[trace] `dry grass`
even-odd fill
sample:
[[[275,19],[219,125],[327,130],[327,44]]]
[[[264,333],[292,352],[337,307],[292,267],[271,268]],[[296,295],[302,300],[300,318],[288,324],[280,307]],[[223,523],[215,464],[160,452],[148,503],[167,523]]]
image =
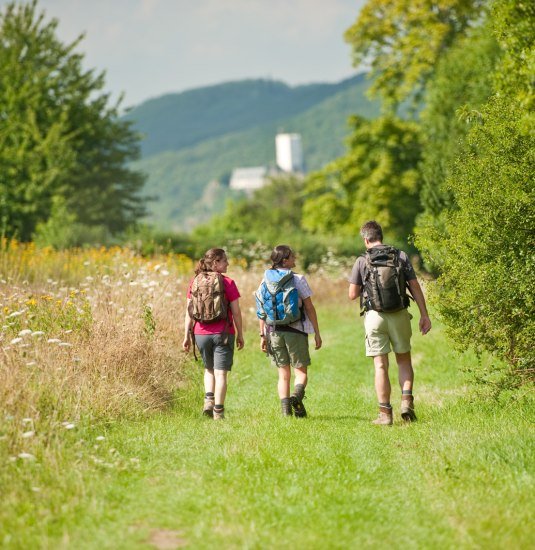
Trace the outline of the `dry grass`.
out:
[[[10,455],[23,453],[34,454],[74,425],[111,421],[123,417],[134,418],[169,406],[174,393],[184,382],[183,369],[186,359],[181,350],[186,287],[193,270],[192,262],[180,255],[145,259],[123,249],[76,250],[56,252],[3,241],[0,248],[0,385],[0,434]],[[260,271],[248,272],[230,267],[230,274],[236,281],[240,290],[245,331],[256,329],[254,294],[262,275]],[[318,275],[311,280],[316,303],[340,298],[341,283]]]

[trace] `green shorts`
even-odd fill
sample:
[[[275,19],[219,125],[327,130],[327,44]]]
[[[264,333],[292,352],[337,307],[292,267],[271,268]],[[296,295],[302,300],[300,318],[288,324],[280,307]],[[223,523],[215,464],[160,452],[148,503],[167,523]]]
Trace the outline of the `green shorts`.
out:
[[[411,350],[410,340],[412,335],[412,330],[410,320],[413,318],[406,308],[400,311],[392,313],[384,313],[371,310],[366,312],[364,320],[366,344],[366,356],[372,357],[387,354],[391,351],[391,344],[394,353],[405,353]]]
[[[295,368],[301,368],[308,367],[311,363],[308,345],[308,339],[307,335],[290,332],[279,331],[270,333],[269,337],[270,341],[270,356],[274,365],[278,367],[286,366],[290,365]]]

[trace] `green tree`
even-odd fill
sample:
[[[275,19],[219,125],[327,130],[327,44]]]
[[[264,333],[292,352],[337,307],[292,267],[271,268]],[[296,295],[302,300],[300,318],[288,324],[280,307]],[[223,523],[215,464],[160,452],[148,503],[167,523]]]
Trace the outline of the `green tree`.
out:
[[[421,192],[422,213],[418,216],[415,230],[419,249],[426,258],[426,267],[436,273],[441,256],[445,252],[436,247],[437,237],[445,232],[445,222],[449,210],[455,208],[455,201],[452,192],[446,187],[445,182],[451,174],[456,160],[466,145],[466,137],[473,121],[480,119],[482,107],[492,94],[493,73],[501,51],[492,31],[489,18],[486,23],[472,30],[458,41],[438,62],[433,77],[429,80],[425,96],[426,103],[420,117],[425,146],[422,153],[422,162],[420,166],[423,181]]]
[[[362,63],[371,64],[371,76],[375,78],[370,92],[380,94],[385,101],[385,105],[397,107],[400,102],[411,97],[419,99],[429,78],[433,73],[437,62],[465,30],[479,18],[485,3],[484,0],[396,0],[369,0],[361,11],[355,23],[346,31],[345,39],[352,46],[354,65],[358,67]]]
[[[463,348],[469,342],[480,350],[488,350],[510,363],[514,375],[508,379],[519,381],[524,375],[532,378],[535,371],[535,350],[532,343],[535,330],[535,180],[535,132],[533,70],[535,63],[535,6],[531,3],[512,0],[496,0],[492,14],[494,29],[504,54],[494,74],[494,93],[472,126],[463,152],[447,184],[457,207],[447,213],[444,233],[435,235],[437,248],[445,252],[438,259],[442,274],[437,281],[435,303],[446,320],[451,334]]]
[[[279,236],[301,230],[301,219],[304,200],[304,183],[302,178],[293,175],[272,177],[269,184],[255,191],[251,197],[246,197],[241,200],[227,203],[224,213],[214,218],[209,225],[217,232],[241,238],[247,235],[267,241],[276,240]]]
[[[109,95],[103,93],[104,75],[82,69],[83,55],[74,52],[83,37],[67,45],[61,43],[56,36],[57,20],[46,21],[44,13],[38,13],[36,0],[28,4],[9,3],[0,15],[0,216],[3,232],[29,241],[38,223],[46,222],[53,209],[53,197],[60,196],[65,199],[66,207],[79,223],[90,226],[101,225],[112,233],[120,231],[144,214],[143,202],[138,194],[144,182],[143,176],[128,169],[126,163],[138,156],[138,137],[127,122],[119,121],[119,103],[110,106]]]
[[[340,233],[346,235],[355,235],[366,220],[375,219],[382,224],[387,237],[396,241],[404,241],[412,229],[415,217],[419,209],[419,190],[421,182],[417,167],[421,157],[420,133],[416,123],[402,120],[392,116],[384,116],[370,122],[361,117],[352,117],[350,121],[353,131],[349,138],[347,154],[326,166],[323,170],[310,175],[307,180],[307,198],[303,210],[303,226],[310,231],[322,233]]]

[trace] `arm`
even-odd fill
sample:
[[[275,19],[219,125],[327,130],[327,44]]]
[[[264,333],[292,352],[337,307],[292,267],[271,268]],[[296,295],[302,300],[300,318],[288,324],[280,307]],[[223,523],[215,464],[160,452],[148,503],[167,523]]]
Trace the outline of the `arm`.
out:
[[[191,345],[191,332],[193,325],[193,323],[190,317],[188,312],[188,308],[190,301],[188,298],[184,322],[184,338],[182,346],[184,351],[189,352]]]
[[[235,327],[237,332],[236,339],[237,346],[238,350],[242,350],[244,346],[243,331],[243,327],[241,311],[239,304],[239,298],[230,302],[230,306],[232,313]]]
[[[315,334],[315,349],[320,349],[322,345],[322,340],[320,334],[317,316],[315,308],[310,297],[303,300],[303,304],[307,315],[311,322],[313,326]]]
[[[431,328],[431,322],[428,313],[427,309],[424,295],[420,285],[417,279],[413,279],[408,281],[409,289],[415,301],[418,306],[420,313],[420,317],[419,326],[420,330],[423,335],[427,334]]]
[[[348,296],[350,300],[354,300],[358,298],[361,294],[361,286],[358,285],[353,283],[349,283],[349,289]]]
[[[265,322],[263,319],[259,319],[259,323],[260,343],[261,351],[265,353],[267,353],[267,344],[265,326]]]

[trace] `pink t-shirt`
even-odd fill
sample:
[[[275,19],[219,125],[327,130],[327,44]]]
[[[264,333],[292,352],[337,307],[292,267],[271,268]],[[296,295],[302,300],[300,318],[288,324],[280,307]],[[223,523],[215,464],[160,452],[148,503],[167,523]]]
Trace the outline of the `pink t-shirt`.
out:
[[[231,334],[235,334],[235,330],[232,313],[229,305],[228,316],[228,320],[223,320],[212,323],[195,322],[194,333],[200,335],[204,335],[217,334],[225,332]],[[224,284],[225,292],[229,304],[234,301],[240,298],[240,294],[234,281],[225,275],[222,275]],[[191,287],[194,279],[192,279],[188,287],[187,298],[191,299]]]

